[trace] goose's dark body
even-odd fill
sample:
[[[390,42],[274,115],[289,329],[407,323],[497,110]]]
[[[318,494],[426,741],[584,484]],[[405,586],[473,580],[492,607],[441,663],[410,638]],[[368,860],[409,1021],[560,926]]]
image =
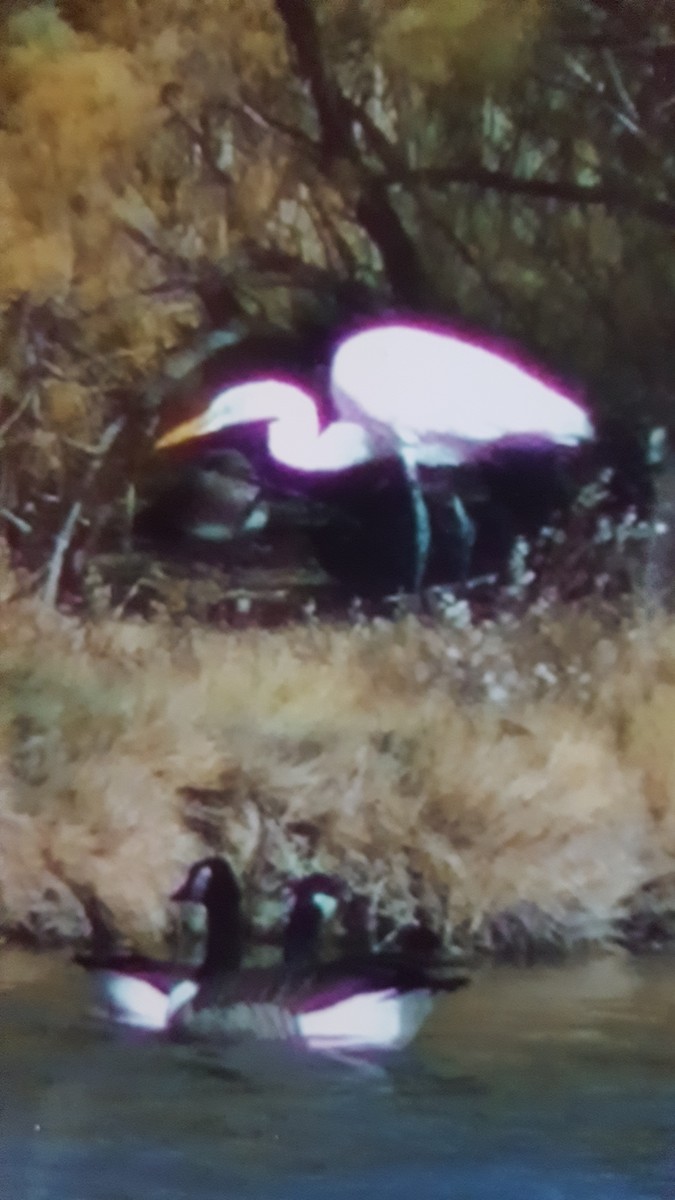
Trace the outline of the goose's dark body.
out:
[[[292,1039],[311,1049],[356,1051],[397,1048],[411,1040],[430,1011],[435,993],[455,991],[469,981],[463,974],[444,980],[435,979],[426,969],[395,954],[379,955],[356,954],[325,963],[318,961],[323,919],[334,911],[344,892],[342,884],[329,876],[316,874],[293,884],[294,901],[285,930],[282,964],[275,968],[241,968],[243,944],[239,886],[229,865],[221,858],[207,858],[195,864],[172,900],[203,904],[207,911],[207,932],[204,962],[192,969],[138,955],[78,956],[77,961],[92,974],[105,1012],[119,1022],[180,1037],[220,1039],[249,1035],[259,1039]]]
[[[314,875],[294,885],[295,899],[285,930],[283,960],[281,967],[252,969],[238,973],[221,969],[202,978],[193,996],[173,1013],[168,1027],[175,1036],[218,1038],[249,1034],[261,1039],[294,1039],[313,1049],[362,1051],[372,1049],[392,1049],[406,1044],[414,1037],[431,1008],[435,993],[455,991],[469,983],[465,975],[437,981],[425,969],[394,955],[354,955],[326,963],[316,961],[323,918],[340,897],[341,885],[326,875]]]

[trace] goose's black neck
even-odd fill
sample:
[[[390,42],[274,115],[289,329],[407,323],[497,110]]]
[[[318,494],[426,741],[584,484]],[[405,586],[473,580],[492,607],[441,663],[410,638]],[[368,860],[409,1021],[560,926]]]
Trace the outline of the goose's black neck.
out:
[[[207,915],[205,952],[203,961],[196,973],[197,979],[237,970],[241,964],[243,953],[243,933],[240,911],[241,892],[232,868],[226,860],[218,856],[211,856],[193,864],[183,884],[172,894],[171,899],[179,903],[187,902],[200,904],[205,907]]]
[[[238,900],[236,902],[231,898],[220,897],[216,895],[208,898],[205,903],[207,914],[207,927],[204,959],[197,973],[198,977],[203,978],[230,971],[236,971],[240,968],[243,956],[243,933]]]
[[[319,942],[323,921],[323,916],[319,908],[310,897],[298,897],[289,916],[284,935],[283,950],[283,961],[285,966],[292,971],[313,966],[318,959]]]

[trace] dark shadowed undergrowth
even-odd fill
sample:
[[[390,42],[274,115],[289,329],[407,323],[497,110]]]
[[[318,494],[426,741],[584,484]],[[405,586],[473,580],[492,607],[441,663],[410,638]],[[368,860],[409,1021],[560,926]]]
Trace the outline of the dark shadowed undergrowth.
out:
[[[12,600],[13,581],[5,575],[0,620],[0,924],[6,935],[46,944],[89,935],[82,899],[89,891],[106,906],[119,935],[146,947],[162,939],[169,919],[166,898],[186,863],[212,849],[231,856],[244,881],[250,916],[259,925],[277,921],[280,886],[286,875],[313,869],[339,871],[358,890],[368,890],[383,918],[404,923],[424,912],[450,945],[520,955],[624,937],[640,946],[664,940],[675,923],[675,621],[618,619],[611,628],[590,611],[554,610],[463,628],[441,620],[427,624],[413,617],[340,626],[312,623],[276,630],[219,631],[164,621],[76,620],[29,599]]]

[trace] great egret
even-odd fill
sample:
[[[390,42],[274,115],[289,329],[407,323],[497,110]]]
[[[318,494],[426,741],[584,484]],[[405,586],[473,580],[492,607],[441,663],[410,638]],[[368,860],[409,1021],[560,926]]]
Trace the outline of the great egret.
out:
[[[268,423],[268,452],[276,462],[292,470],[315,475],[334,475],[365,464],[394,457],[404,466],[414,510],[416,544],[415,591],[422,585],[430,544],[430,522],[419,479],[419,467],[455,466],[490,456],[495,447],[573,446],[593,435],[589,416],[578,403],[519,364],[444,329],[394,322],[367,327],[342,339],[330,364],[330,393],[340,418],[322,428],[317,398],[296,383],[284,378],[255,378],[220,390],[203,413],[175,427],[157,441],[158,450],[244,424]],[[470,523],[458,498],[454,507],[467,538],[470,534]]]

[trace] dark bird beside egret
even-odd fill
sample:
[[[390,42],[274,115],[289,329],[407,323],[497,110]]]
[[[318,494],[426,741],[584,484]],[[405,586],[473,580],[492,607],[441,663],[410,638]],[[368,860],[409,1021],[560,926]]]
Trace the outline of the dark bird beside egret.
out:
[[[212,461],[193,461],[159,474],[135,517],[134,530],[135,541],[140,548],[156,547],[170,556],[205,558],[209,561],[221,560],[223,546],[254,537],[267,527],[269,520],[269,507],[246,457],[237,451],[226,451]]]
[[[225,388],[214,397],[205,412],[167,432],[157,443],[158,450],[214,435],[241,425],[266,424],[268,456],[279,466],[314,478],[336,477],[380,462],[395,461],[403,473],[412,509],[414,533],[414,564],[410,575],[411,591],[423,584],[433,531],[420,477],[421,468],[452,467],[488,459],[498,450],[516,446],[535,452],[546,446],[575,446],[593,435],[589,416],[578,403],[519,364],[445,330],[410,324],[377,324],[343,338],[330,363],[329,390],[338,418],[322,426],[318,398],[288,378],[252,378]],[[474,530],[456,493],[451,500],[465,546],[471,547]],[[393,536],[385,527],[378,534],[383,539]]]

